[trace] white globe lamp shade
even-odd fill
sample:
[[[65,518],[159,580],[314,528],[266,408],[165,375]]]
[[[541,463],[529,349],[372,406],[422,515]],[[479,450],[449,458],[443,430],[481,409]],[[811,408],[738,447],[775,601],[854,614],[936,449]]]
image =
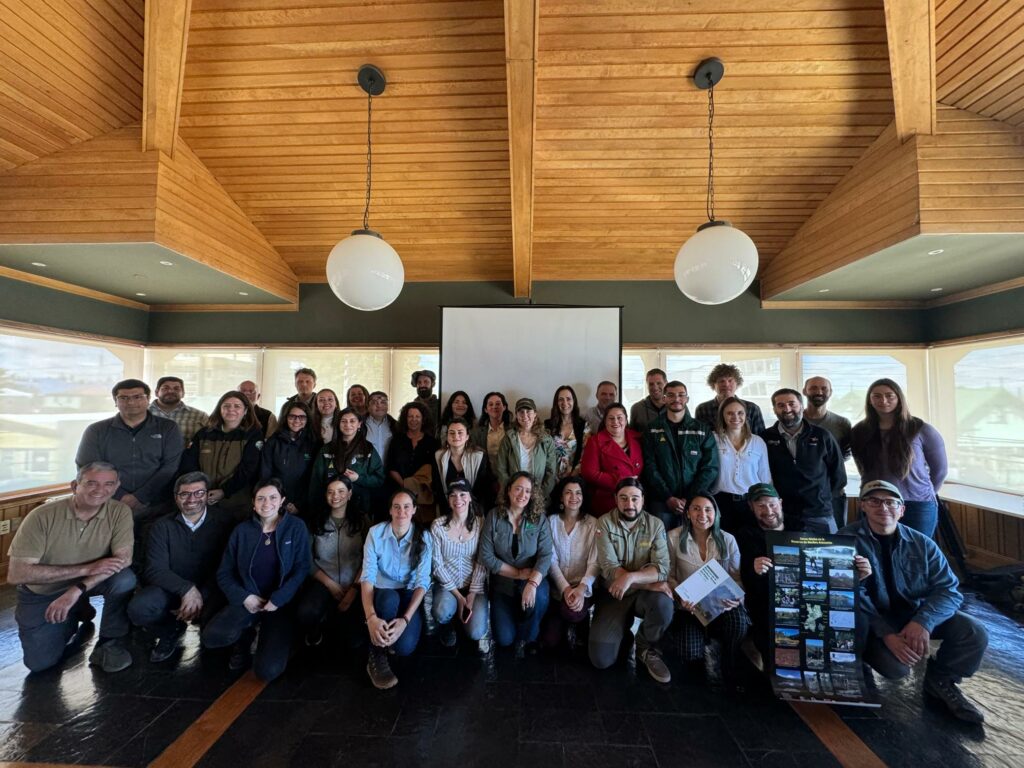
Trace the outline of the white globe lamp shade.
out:
[[[327,278],[332,290],[341,301],[355,309],[365,311],[376,311],[388,306],[399,296],[404,284],[404,267],[398,254],[376,231],[365,229],[353,231],[352,235],[335,245],[329,256],[326,267]]]
[[[721,219],[703,225],[681,247],[676,257],[674,268],[675,281],[681,292],[694,302],[707,305],[716,305],[728,302],[740,296],[751,284],[756,274],[759,262],[756,246],[749,236]]]

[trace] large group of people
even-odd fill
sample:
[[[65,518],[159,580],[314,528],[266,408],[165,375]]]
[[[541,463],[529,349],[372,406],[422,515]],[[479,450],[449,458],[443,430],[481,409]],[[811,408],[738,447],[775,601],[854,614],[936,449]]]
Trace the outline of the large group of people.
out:
[[[517,659],[540,648],[585,651],[595,668],[608,668],[635,644],[637,661],[661,684],[673,677],[663,655],[676,653],[685,666],[701,662],[713,679],[736,686],[742,646],[749,637],[770,669],[768,577],[773,565],[764,533],[782,530],[856,535],[861,614],[859,641],[866,662],[885,676],[896,678],[927,658],[930,637],[943,638],[942,651],[929,663],[924,688],[959,718],[980,722],[981,714],[956,685],[978,668],[986,643],[984,628],[961,611],[956,579],[932,538],[946,462],[939,432],[911,414],[899,384],[882,378],[867,388],[864,420],[855,425],[827,409],[832,385],[820,376],[770,396],[776,422],[768,427],[757,405],[736,395],[744,379],[736,365],[717,364],[706,381],[716,395],[690,413],[688,387],[655,368],[645,376],[649,394],[627,412],[612,381],[599,382],[595,404],[585,408],[570,385],[557,388],[546,420],[532,399],[489,392],[477,413],[468,393],[456,390],[441,409],[433,371],[413,373],[414,396],[393,419],[387,394],[352,385],[342,401],[306,367],[294,372],[295,391],[276,415],[259,405],[260,389],[249,380],[223,395],[210,415],[186,405],[183,379],[165,375],[152,392],[142,380],[122,380],[111,391],[118,414],[85,429],[70,496],[33,509],[18,529],[10,548],[9,582],[18,585],[17,619],[26,665],[34,672],[58,665],[80,623],[92,620],[91,596],[105,600],[99,638],[89,662],[111,673],[133,663],[126,639],[133,625],[148,630],[154,664],[171,660],[189,623],[198,625],[205,648],[231,648],[229,664],[270,680],[282,674],[296,648],[327,643],[367,655],[367,674],[378,689],[397,684],[390,657],[411,655],[428,626],[447,647],[469,642],[486,655],[494,646],[511,648]],[[674,589],[714,559],[745,591],[706,627]],[[852,456],[861,474],[860,520],[846,527],[846,457]]]

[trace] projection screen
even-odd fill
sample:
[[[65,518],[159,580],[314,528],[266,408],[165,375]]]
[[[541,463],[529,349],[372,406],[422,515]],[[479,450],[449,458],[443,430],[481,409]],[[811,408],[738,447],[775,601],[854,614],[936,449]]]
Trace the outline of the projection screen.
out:
[[[559,386],[567,384],[573,387],[580,401],[581,412],[594,403],[596,387],[604,379],[621,386],[621,307],[571,307],[524,305],[504,307],[442,307],[440,362],[440,400],[443,407],[452,391],[463,390],[469,394],[478,416],[482,413],[484,395],[491,391],[503,391],[512,409],[518,397],[533,397],[542,420],[549,416],[553,395]]]

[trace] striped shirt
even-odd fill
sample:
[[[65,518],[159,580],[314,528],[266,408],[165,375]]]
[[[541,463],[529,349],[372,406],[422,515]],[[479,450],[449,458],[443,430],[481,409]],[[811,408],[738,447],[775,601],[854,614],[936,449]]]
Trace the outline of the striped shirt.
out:
[[[468,586],[470,593],[483,593],[486,576],[486,569],[476,558],[483,522],[483,518],[477,518],[468,539],[463,542],[454,541],[449,535],[442,518],[437,518],[431,526],[430,532],[433,540],[432,557],[433,577],[442,590],[449,591],[457,589],[464,593]]]
[[[182,402],[172,411],[166,413],[155,401],[150,404],[148,411],[155,415],[175,422],[178,426],[186,447],[197,432],[206,425],[209,417],[206,413],[201,410],[188,406]]]
[[[552,534],[552,557],[549,575],[555,588],[553,596],[558,600],[565,588],[582,583],[585,587],[585,597],[591,597],[593,582],[598,574],[597,553],[595,543],[595,535],[598,523],[594,517],[587,515],[578,520],[571,533],[566,533],[565,527],[559,515],[553,514],[548,518]]]

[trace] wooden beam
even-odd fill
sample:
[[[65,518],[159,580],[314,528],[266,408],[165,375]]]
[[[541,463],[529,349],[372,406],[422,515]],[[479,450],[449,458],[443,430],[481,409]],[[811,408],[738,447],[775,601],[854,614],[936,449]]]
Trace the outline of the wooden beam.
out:
[[[897,133],[901,144],[915,135],[933,135],[936,129],[935,15],[935,0],[885,0],[885,17]]]
[[[142,127],[142,151],[160,150],[173,158],[177,139],[188,37],[191,0],[145,0],[144,64]]]
[[[530,297],[532,290],[532,259],[534,138],[536,113],[536,64],[538,13],[539,0],[505,0],[504,5],[510,175],[514,297]]]

